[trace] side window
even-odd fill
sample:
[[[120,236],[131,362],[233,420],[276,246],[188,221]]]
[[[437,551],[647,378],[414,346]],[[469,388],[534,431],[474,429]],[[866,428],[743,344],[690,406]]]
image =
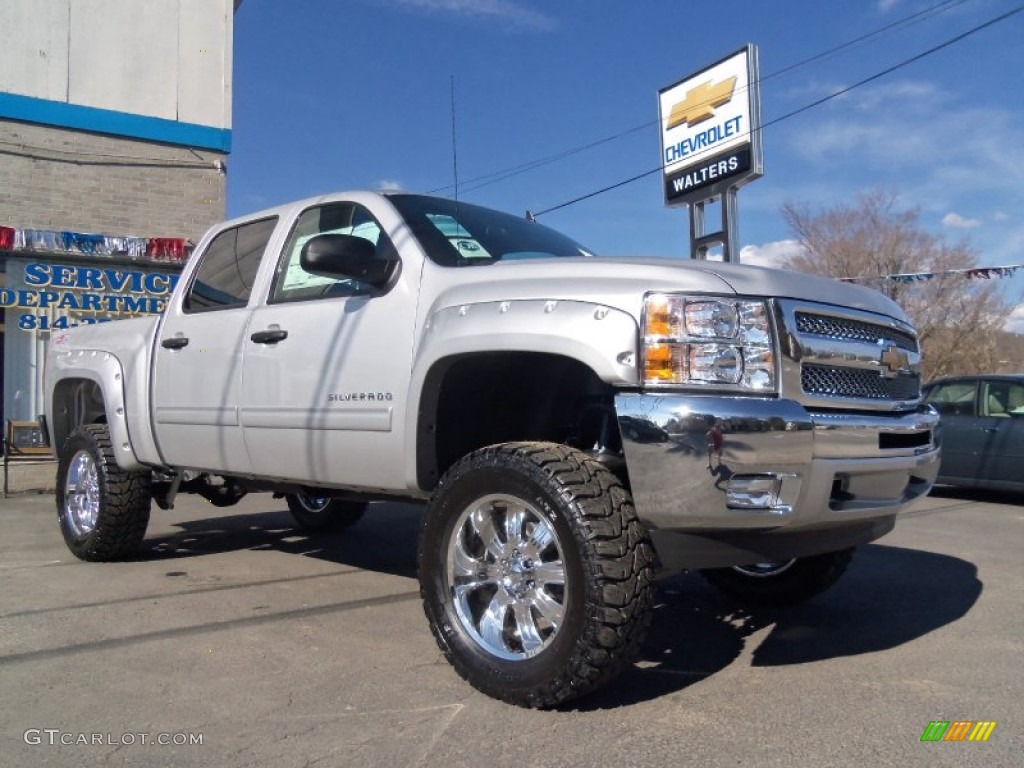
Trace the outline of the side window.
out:
[[[1024,384],[1016,382],[1009,382],[1007,385],[1007,411],[1011,417],[1024,418]]]
[[[975,415],[974,407],[976,387],[976,381],[956,381],[939,385],[929,393],[926,402],[932,405],[943,415]]]
[[[985,381],[982,388],[982,415],[1003,418],[1015,417],[1019,418],[1024,417],[1024,385],[1010,381]]]
[[[362,238],[374,244],[379,254],[383,255],[392,248],[390,241],[371,214],[364,207],[351,203],[338,202],[325,204],[308,209],[299,216],[282,252],[275,274],[270,296],[271,303],[357,295],[368,293],[372,287],[356,279],[338,279],[312,274],[303,269],[300,262],[302,248],[312,238],[321,234],[343,234]]]
[[[249,223],[223,231],[215,237],[202,255],[202,260],[184,301],[183,310],[189,313],[246,306],[264,251],[277,222],[275,217]]]

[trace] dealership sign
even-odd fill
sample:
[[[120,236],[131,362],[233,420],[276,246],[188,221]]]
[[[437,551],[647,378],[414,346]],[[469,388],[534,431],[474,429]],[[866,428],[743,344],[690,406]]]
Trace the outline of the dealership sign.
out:
[[[697,73],[659,92],[662,150],[666,203],[670,205],[687,204],[712,197],[731,187],[737,187],[762,175],[758,68],[756,46],[748,45],[736,53]]]
[[[179,278],[178,274],[133,270],[120,268],[35,262],[25,264],[23,275],[8,271],[8,287],[0,290],[0,308],[24,310],[17,316],[17,327],[31,331],[50,331],[116,319],[161,313]]]

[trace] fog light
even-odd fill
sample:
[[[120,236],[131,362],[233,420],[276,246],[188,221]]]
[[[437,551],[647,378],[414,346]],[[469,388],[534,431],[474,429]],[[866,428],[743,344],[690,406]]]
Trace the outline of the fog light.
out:
[[[731,478],[727,490],[727,506],[731,508],[746,509],[772,509],[778,506],[779,495],[782,478],[775,475],[766,474],[762,475],[737,475]]]

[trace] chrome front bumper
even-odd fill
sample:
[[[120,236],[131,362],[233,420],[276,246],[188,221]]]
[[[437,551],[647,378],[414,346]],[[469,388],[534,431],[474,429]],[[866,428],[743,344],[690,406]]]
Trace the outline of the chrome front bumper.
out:
[[[807,534],[809,550],[825,551],[878,537],[890,529],[896,515],[929,490],[939,469],[939,415],[927,405],[909,413],[847,414],[809,410],[792,400],[727,396],[635,393],[616,396],[616,407],[632,491],[638,514],[652,532],[657,547],[667,532],[727,539],[728,532],[745,533],[744,540],[772,538],[781,553],[788,551],[782,536]],[[840,530],[861,531],[845,544]],[[733,554],[723,559],[741,564],[745,555]],[[766,550],[756,550],[762,559],[772,554]]]

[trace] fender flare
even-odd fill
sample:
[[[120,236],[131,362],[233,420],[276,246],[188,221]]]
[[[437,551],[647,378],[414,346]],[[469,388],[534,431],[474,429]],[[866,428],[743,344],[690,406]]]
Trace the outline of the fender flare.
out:
[[[428,320],[413,364],[405,424],[406,446],[406,477],[409,488],[425,490],[420,473],[421,455],[430,437],[423,428],[423,416],[433,412],[444,370],[454,361],[471,355],[507,352],[537,353],[573,359],[591,369],[602,381],[617,387],[636,387],[639,381],[638,360],[639,328],[635,319],[624,311],[589,302],[532,299],[488,302],[448,307],[435,311]]]
[[[55,452],[59,451],[70,430],[61,428],[67,420],[59,417],[63,406],[56,401],[58,388],[63,381],[82,380],[93,382],[100,390],[116,461],[121,468],[129,471],[147,468],[138,459],[133,447],[127,416],[124,389],[124,373],[120,360],[112,353],[100,350],[74,349],[59,353],[49,360],[47,395],[50,436]]]

